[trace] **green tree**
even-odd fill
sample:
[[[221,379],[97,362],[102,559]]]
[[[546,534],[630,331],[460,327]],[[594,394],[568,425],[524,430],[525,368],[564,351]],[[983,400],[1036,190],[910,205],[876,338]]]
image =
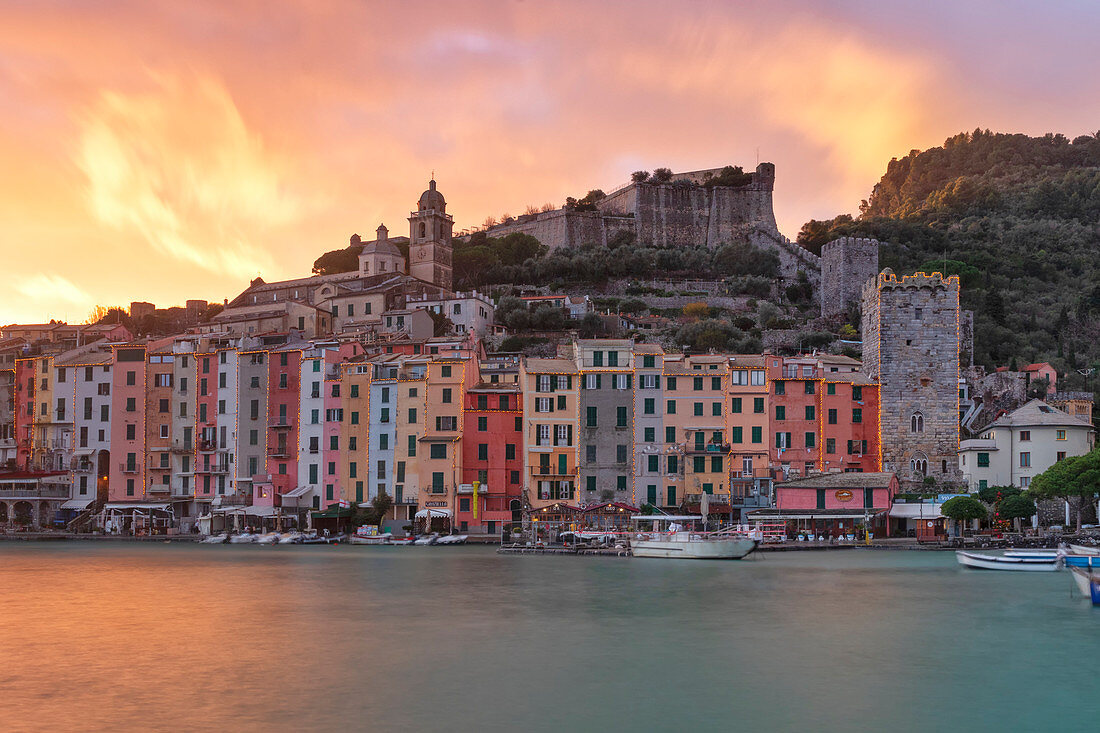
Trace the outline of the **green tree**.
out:
[[[999,502],[996,507],[996,511],[1000,518],[1008,520],[1013,520],[1014,524],[1019,525],[1019,520],[1028,518],[1032,516],[1036,513],[1036,506],[1031,497],[1026,494],[1018,494],[1006,497]]]
[[[1077,531],[1080,532],[1082,520],[1081,511],[1085,500],[1093,500],[1100,491],[1100,446],[1087,454],[1067,458],[1055,463],[1046,470],[1032,479],[1029,488],[1030,495],[1038,499],[1059,499],[1069,502],[1075,507],[1077,516]]]
[[[671,181],[673,174],[672,170],[666,167],[654,169],[652,179],[658,183],[666,183]]]
[[[941,513],[946,517],[962,523],[962,533],[965,537],[966,527],[965,522],[976,519],[984,519],[988,513],[986,506],[976,499],[968,495],[960,495],[948,500],[942,504]]]

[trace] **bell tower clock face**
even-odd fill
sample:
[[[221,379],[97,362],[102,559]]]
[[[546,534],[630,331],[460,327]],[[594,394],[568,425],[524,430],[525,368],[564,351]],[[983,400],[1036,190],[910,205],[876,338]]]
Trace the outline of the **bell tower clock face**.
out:
[[[428,254],[427,248],[421,247],[417,249],[416,258],[419,260],[425,260]]]

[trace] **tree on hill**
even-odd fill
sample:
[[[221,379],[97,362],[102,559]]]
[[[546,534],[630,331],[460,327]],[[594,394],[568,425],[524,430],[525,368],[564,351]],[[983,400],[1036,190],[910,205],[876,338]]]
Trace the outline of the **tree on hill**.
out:
[[[983,503],[968,495],[960,495],[946,501],[941,505],[941,512],[945,517],[962,523],[962,533],[965,537],[966,529],[966,522],[976,519],[984,519],[989,512]]]
[[[1040,137],[993,133],[981,129],[948,138],[943,145],[890,161],[856,218],[847,215],[805,223],[797,239],[804,248],[818,253],[822,244],[839,236],[873,237],[881,241],[880,266],[892,268],[898,275],[929,269],[960,275],[963,309],[975,311],[975,362],[990,368],[1002,366],[1012,354],[1027,362],[1049,361],[1065,378],[1066,389],[1084,389],[1085,379],[1075,373],[1074,361],[1088,363],[1100,360],[1100,291],[1094,308],[1090,306],[1091,293],[1100,279],[1100,260],[1090,255],[1100,247],[1100,133],[1071,139],[1054,133]]]

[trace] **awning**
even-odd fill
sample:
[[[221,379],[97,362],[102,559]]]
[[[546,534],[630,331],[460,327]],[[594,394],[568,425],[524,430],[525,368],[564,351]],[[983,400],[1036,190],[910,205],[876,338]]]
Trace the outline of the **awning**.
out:
[[[213,514],[239,514],[256,517],[267,517],[274,516],[276,512],[276,507],[272,506],[228,506],[226,507],[218,507],[211,510]]]
[[[414,516],[415,518],[440,517],[450,518],[453,515],[449,509],[435,508],[428,508],[418,511]]]
[[[748,518],[752,521],[783,520],[820,520],[873,518],[887,510],[881,509],[869,509],[865,512],[834,509],[814,510],[796,510],[758,509],[747,513]]]
[[[899,503],[893,505],[889,512],[889,516],[894,518],[909,519],[936,519],[943,518],[941,511],[942,504]]]
[[[146,511],[155,510],[169,512],[169,504],[150,504],[128,503],[108,503],[105,507],[105,511],[125,511],[142,510]]]
[[[307,494],[312,490],[312,486],[301,486],[280,495],[284,498],[299,498]]]
[[[61,505],[60,509],[65,510],[69,509],[74,510],[84,510],[95,500],[92,498],[80,498],[78,499],[71,499],[65,502]]]
[[[314,511],[311,516],[315,519],[331,519],[347,518],[353,515],[353,510],[349,507],[341,507],[337,504],[333,504],[323,511]]]

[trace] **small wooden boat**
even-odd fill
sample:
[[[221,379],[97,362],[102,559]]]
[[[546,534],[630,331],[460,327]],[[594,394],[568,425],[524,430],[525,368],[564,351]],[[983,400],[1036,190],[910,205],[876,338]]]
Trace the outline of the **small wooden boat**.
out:
[[[1058,556],[1017,556],[995,555],[963,551],[956,551],[956,557],[959,564],[969,568],[980,569],[1020,571],[1057,571],[1062,565],[1062,559]]]
[[[1072,577],[1077,588],[1084,597],[1090,597],[1090,580],[1094,578],[1100,581],[1100,578],[1092,573],[1088,569],[1080,568],[1070,568]]]
[[[201,540],[200,543],[207,544],[223,544],[228,542],[229,538],[229,533],[220,533],[222,534],[208,536]]]
[[[346,539],[344,534],[330,535],[325,535],[311,535],[303,536],[299,544],[339,544]]]

